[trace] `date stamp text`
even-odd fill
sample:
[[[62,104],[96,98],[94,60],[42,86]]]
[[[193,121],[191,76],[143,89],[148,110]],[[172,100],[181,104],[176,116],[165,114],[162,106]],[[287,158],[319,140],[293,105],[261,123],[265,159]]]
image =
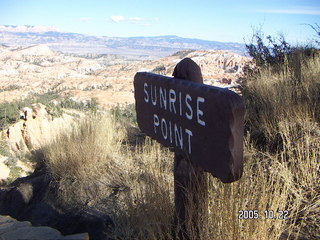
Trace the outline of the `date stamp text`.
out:
[[[251,219],[272,219],[287,220],[289,217],[289,211],[285,210],[274,211],[272,210],[266,210],[262,212],[260,212],[257,210],[241,210],[239,211],[238,212],[238,219],[244,219],[242,220]]]

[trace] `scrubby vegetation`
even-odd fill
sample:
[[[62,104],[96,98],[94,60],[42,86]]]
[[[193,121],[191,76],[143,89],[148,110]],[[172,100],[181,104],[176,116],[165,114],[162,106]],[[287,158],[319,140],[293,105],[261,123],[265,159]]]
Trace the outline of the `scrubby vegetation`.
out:
[[[118,105],[115,107],[111,109],[111,113],[116,120],[117,118],[117,121],[121,122],[121,121],[134,126],[137,127],[136,111],[135,106],[134,104],[129,104],[124,108],[122,108]]]
[[[0,103],[0,128],[3,128],[9,124],[16,123],[19,119],[19,112],[22,108],[26,107],[30,107],[33,103],[41,103],[45,105],[48,112],[50,114],[54,117],[59,117],[63,114],[63,109],[69,108],[70,109],[74,109],[84,111],[96,111],[98,106],[97,101],[93,99],[86,101],[77,101],[72,98],[61,97],[60,95],[52,92],[48,92],[43,94],[35,94],[27,98],[21,100],[10,102],[4,102]]]
[[[172,56],[176,56],[180,58],[184,58],[185,57],[190,53],[194,51],[195,50],[189,49],[191,50],[182,50],[177,52],[173,54],[172,55]]]
[[[283,149],[284,139],[282,133],[281,126],[290,126],[294,128],[302,130],[300,125],[305,121],[309,121],[317,125],[320,120],[320,81],[319,77],[320,71],[320,51],[314,48],[306,47],[291,47],[281,37],[278,44],[271,40],[272,46],[265,45],[261,35],[256,35],[256,44],[247,45],[248,49],[254,60],[255,66],[246,68],[246,74],[243,80],[242,85],[243,89],[242,93],[247,107],[247,129],[259,148],[276,151]],[[266,38],[270,41],[270,36]]]
[[[320,170],[320,86],[320,50],[310,47],[292,47],[281,37],[277,42],[270,37],[267,37],[268,46],[260,34],[256,34],[254,43],[247,46],[255,63],[255,67],[248,68],[243,83],[243,97],[247,108],[246,123],[248,142],[251,149],[256,156],[259,165],[266,163],[264,170],[269,176],[269,191],[274,194],[271,198],[279,198],[283,196],[283,200],[278,202],[291,212],[290,220],[283,226],[287,235],[291,233],[298,238],[315,239],[320,236],[320,211],[320,188],[319,184]],[[275,178],[270,177],[276,172]],[[276,209],[282,209],[278,205]]]

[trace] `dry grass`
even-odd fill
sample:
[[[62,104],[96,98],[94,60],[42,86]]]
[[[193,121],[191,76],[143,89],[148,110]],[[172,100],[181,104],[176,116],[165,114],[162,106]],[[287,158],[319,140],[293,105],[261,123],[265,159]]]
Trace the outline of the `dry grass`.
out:
[[[95,201],[105,194],[111,194],[110,192],[106,192],[102,189],[112,190],[113,186],[119,186],[123,183],[122,174],[122,170],[116,159],[119,157],[121,144],[125,134],[125,132],[117,126],[114,120],[106,116],[101,117],[92,115],[91,118],[86,118],[75,124],[64,133],[59,135],[50,145],[44,147],[43,151],[45,159],[45,163],[50,172],[55,184],[56,182],[61,197],[68,202],[74,202],[78,204],[83,204],[88,201]]]
[[[244,93],[247,109],[247,122],[248,130],[245,141],[245,163],[244,176],[239,181],[229,184],[224,184],[208,175],[209,183],[208,229],[204,229],[201,239],[249,240],[254,239],[317,239],[320,235],[320,225],[319,221],[320,199],[319,179],[320,175],[320,158],[319,93],[319,57],[306,62],[302,67],[304,79],[302,84],[298,85],[292,79],[290,69],[273,75],[271,69],[262,69],[259,76],[247,81]],[[103,208],[113,219],[115,227],[109,236],[114,239],[174,239],[172,235],[173,211],[173,154],[148,138],[140,145],[132,145],[127,140],[134,136],[127,136],[125,125],[111,115],[90,116],[59,137],[44,149],[45,161],[48,170],[53,177],[61,200],[73,205]],[[281,217],[281,211],[287,211],[287,219],[267,219],[265,211],[279,218]],[[255,215],[246,216],[244,210],[259,213],[259,219],[253,219]],[[256,134],[264,137],[257,138]]]
[[[144,144],[140,146],[129,145],[126,140],[133,137],[128,135],[125,127],[110,114],[99,115],[89,116],[58,137],[49,145],[43,149],[45,165],[53,179],[52,184],[56,187],[60,202],[67,206],[82,208],[87,206],[102,209],[111,216],[115,224],[115,228],[112,234],[115,238],[128,239],[134,238],[143,239],[146,235],[150,239],[167,239],[171,233],[172,225],[171,221],[173,212],[173,196],[172,153],[146,137]]]
[[[266,169],[274,168],[275,174],[271,185],[275,186],[280,183],[280,193],[285,196],[284,200],[286,209],[291,208],[291,218],[286,224],[286,230],[283,237],[291,234],[297,238],[315,239],[320,236],[319,227],[319,221],[320,215],[319,211],[320,195],[319,181],[320,173],[320,105],[320,58],[319,51],[310,56],[301,50],[297,50],[291,57],[289,62],[282,66],[281,71],[275,71],[270,65],[259,69],[258,73],[247,76],[243,93],[247,108],[247,128],[249,132],[251,145],[259,149],[262,155],[270,159]],[[258,157],[259,161],[264,158]]]
[[[311,140],[306,142],[301,141],[301,145],[294,148],[289,143],[285,145],[286,150],[275,154],[263,152],[257,150],[247,143],[246,146],[245,169],[245,174],[242,179],[237,182],[228,185],[224,185],[216,180],[212,178],[211,197],[211,208],[213,213],[210,219],[210,225],[212,225],[212,239],[281,239],[294,238],[300,232],[300,237],[304,236],[307,239],[315,239],[319,234],[319,216],[320,196],[318,180],[320,173],[319,165],[320,157],[320,144],[318,140],[320,135],[316,138],[309,134],[310,129],[305,128],[305,138]],[[261,219],[238,219],[240,210],[257,210]],[[274,215],[280,217],[280,211],[288,211],[288,219],[267,219],[264,211],[272,211]],[[293,140],[291,136],[286,140]],[[288,132],[286,128],[282,130]],[[214,230],[219,228],[219,232]]]
[[[274,71],[273,67],[268,65],[253,72],[248,74],[244,81],[243,95],[247,108],[247,126],[254,141],[257,141],[260,146],[265,150],[276,150],[275,147],[281,147],[279,144],[279,137],[280,131],[278,123],[287,119],[293,121],[297,118],[310,118],[316,122],[320,122],[320,64],[320,53],[316,52],[314,57],[308,57],[298,51],[287,65],[283,65],[281,70]]]
[[[134,149],[120,141],[125,135],[110,116],[99,119],[83,121],[80,127],[73,129],[71,134],[62,135],[55,143],[48,147],[45,155],[48,162],[48,168],[59,184],[60,196],[65,201],[73,204],[84,205],[90,202],[92,206],[103,204],[105,209],[114,220],[115,228],[112,234],[115,239],[172,239],[173,199],[172,153],[147,138],[143,145]],[[292,148],[290,144],[296,136],[292,135],[288,124],[283,124],[287,150],[277,154],[261,152],[257,150],[247,141],[245,155],[245,174],[241,180],[231,184],[223,184],[216,179],[209,177],[209,209],[208,223],[209,229],[201,235],[206,239],[279,239],[284,232],[288,235],[294,236],[302,227],[318,220],[319,198],[319,154],[320,144],[313,135],[315,126],[305,123],[303,131],[305,141],[295,142],[299,146]],[[241,210],[257,210],[261,219],[239,219]],[[288,211],[288,220],[276,219],[265,219],[266,210],[272,211],[275,215],[280,217],[279,211]],[[113,139],[105,135],[111,126],[119,131],[112,131]],[[312,236],[319,233],[304,232],[304,236]],[[89,136],[96,133],[96,138]],[[104,135],[105,139],[100,138]]]

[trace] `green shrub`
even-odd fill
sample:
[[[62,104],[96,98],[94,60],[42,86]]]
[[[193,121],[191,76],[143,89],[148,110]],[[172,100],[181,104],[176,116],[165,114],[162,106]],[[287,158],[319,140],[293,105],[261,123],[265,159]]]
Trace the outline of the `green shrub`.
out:
[[[190,50],[192,49],[188,50],[182,50],[177,52],[173,54],[172,55],[172,56],[176,56],[182,59],[183,58],[185,57],[192,52],[196,51],[194,50]]]
[[[111,112],[115,119],[116,119],[119,121],[131,124],[135,126],[137,126],[136,112],[135,105],[136,104],[129,104],[124,107],[121,107],[118,105],[115,107],[111,109]]]
[[[164,65],[159,65],[161,66],[158,66],[151,71],[153,73],[160,74],[164,72],[165,72],[166,69]]]
[[[97,99],[93,99],[85,101],[76,101],[70,98],[63,98],[59,95],[52,92],[48,92],[43,94],[35,94],[26,99],[10,102],[6,102],[0,103],[0,128],[3,128],[9,124],[13,124],[19,120],[19,112],[22,108],[26,107],[30,107],[33,103],[40,103],[46,106],[46,109],[52,117],[58,117],[62,116],[63,108],[67,108],[79,110],[84,111],[91,111],[95,112],[98,107]]]
[[[12,84],[8,86],[8,87],[0,89],[0,92],[9,91],[16,90],[17,89],[21,89],[22,87],[15,84]]]
[[[249,54],[254,60],[256,65],[259,66],[272,65],[272,66],[284,64],[287,60],[287,55],[291,53],[292,49],[291,47],[285,39],[281,34],[277,39],[271,37],[270,35],[265,38],[263,33],[261,31],[257,31],[253,36],[250,44],[246,44],[246,47]]]
[[[16,122],[19,118],[19,104],[15,103],[17,102],[8,103],[4,102],[6,103],[0,103],[0,127],[2,128],[6,126],[8,124]]]
[[[18,178],[19,178],[22,171],[22,168],[18,167],[19,166],[15,166],[11,168],[10,169],[10,173],[8,179],[6,179],[5,183],[8,184],[9,184]]]

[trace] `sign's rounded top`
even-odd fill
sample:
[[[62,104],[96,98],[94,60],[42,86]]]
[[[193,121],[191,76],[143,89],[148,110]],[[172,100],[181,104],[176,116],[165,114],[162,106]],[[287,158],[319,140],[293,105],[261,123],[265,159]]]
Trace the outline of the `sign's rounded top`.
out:
[[[189,58],[185,58],[179,62],[176,66],[172,75],[176,78],[192,81],[192,82],[203,83],[203,80],[200,67],[191,59]]]

